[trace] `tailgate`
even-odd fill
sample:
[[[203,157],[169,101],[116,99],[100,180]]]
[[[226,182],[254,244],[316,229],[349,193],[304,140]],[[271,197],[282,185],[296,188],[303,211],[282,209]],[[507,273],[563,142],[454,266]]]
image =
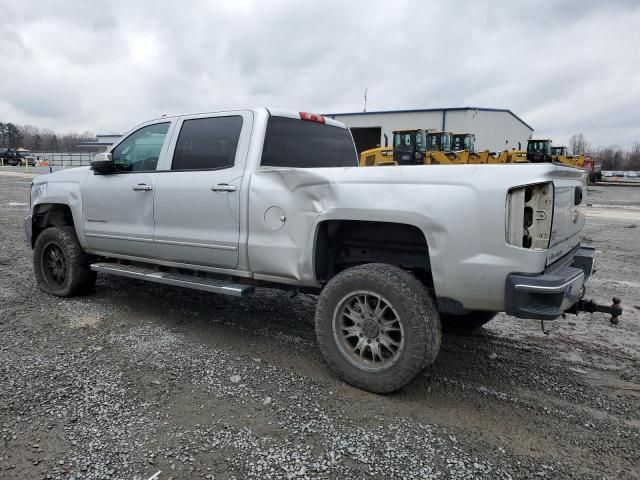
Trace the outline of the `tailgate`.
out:
[[[581,234],[584,227],[586,215],[586,174],[584,170],[578,168],[563,166],[557,166],[553,174],[554,194],[554,207],[549,249],[547,255],[547,266],[562,257],[580,244]]]

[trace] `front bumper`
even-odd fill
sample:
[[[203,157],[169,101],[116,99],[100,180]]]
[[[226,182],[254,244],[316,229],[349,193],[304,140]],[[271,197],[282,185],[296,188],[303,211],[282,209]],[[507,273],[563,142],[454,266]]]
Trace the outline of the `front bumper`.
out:
[[[515,317],[545,320],[552,320],[560,316],[577,302],[584,295],[586,286],[594,270],[596,254],[594,248],[579,247],[549,267],[541,274],[536,275],[513,273],[507,277],[505,295],[506,313]]]

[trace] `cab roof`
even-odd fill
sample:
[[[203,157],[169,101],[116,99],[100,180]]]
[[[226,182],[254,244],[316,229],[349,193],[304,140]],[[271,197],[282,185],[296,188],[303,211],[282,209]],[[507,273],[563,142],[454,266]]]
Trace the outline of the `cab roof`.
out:
[[[255,108],[233,109],[228,109],[213,111],[195,112],[191,112],[172,115],[163,115],[157,118],[148,121],[165,120],[169,120],[185,116],[240,112],[243,111],[250,111],[255,112],[262,111],[271,116],[276,116],[315,122],[345,129],[348,127],[343,123],[326,116],[309,112],[288,110],[268,107],[259,107]]]

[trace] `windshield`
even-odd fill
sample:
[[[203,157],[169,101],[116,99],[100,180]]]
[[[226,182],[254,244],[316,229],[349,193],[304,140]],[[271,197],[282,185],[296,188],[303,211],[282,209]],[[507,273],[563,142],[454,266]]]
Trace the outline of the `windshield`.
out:
[[[438,134],[428,134],[426,140],[426,142],[427,150],[431,151],[435,151],[440,150],[440,138]]]
[[[416,149],[423,152],[425,151],[426,142],[425,133],[423,130],[416,132],[415,139],[416,145]]]
[[[473,152],[474,150],[474,146],[473,135],[465,134],[452,135],[452,150],[454,151],[467,150]]]
[[[398,149],[403,150],[410,149],[413,147],[415,140],[415,132],[394,132],[394,149]]]
[[[447,132],[439,132],[437,133],[428,133],[426,136],[426,149],[429,151],[451,151],[451,134]]]
[[[566,147],[552,147],[552,154],[555,155],[566,156]]]
[[[527,152],[544,153],[550,153],[550,145],[549,141],[545,140],[529,140],[527,148]]]
[[[440,143],[440,150],[445,151],[451,151],[451,136],[450,134],[445,132],[441,134]]]

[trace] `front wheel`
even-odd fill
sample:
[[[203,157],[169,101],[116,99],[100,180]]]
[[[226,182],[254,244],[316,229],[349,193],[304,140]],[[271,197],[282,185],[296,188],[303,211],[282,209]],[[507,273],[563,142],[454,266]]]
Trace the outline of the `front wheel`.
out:
[[[90,271],[90,257],[82,249],[77,238],[73,227],[53,227],[45,230],[39,235],[35,243],[33,255],[34,271],[39,288],[45,292],[58,296],[67,297],[87,293],[93,289],[96,281],[96,272]]]
[[[384,264],[368,264],[345,270],[330,280],[319,296],[315,319],[316,333],[320,349],[328,365],[346,382],[361,389],[377,393],[388,393],[399,389],[411,382],[426,366],[434,362],[439,350],[441,338],[441,329],[439,315],[425,287],[411,274],[395,266]]]

